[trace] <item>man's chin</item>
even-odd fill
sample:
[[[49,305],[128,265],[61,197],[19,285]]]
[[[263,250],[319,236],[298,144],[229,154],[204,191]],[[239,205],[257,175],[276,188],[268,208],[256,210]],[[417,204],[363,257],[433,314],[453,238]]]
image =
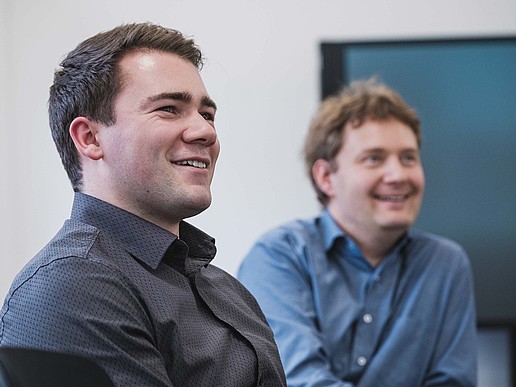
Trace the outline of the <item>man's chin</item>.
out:
[[[203,212],[210,207],[211,203],[211,196],[209,199],[199,200],[193,201],[189,203],[185,203],[183,218],[189,218],[198,215]]]
[[[380,223],[383,229],[387,231],[400,232],[404,232],[406,231],[413,225],[414,221],[412,220],[391,220],[389,221],[385,221]]]

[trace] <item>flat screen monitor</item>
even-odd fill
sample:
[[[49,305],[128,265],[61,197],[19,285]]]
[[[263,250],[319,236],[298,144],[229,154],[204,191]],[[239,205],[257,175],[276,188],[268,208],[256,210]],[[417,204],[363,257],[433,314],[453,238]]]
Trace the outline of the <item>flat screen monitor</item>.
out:
[[[422,122],[422,157],[427,184],[421,213],[415,226],[455,239],[463,245],[468,253],[473,267],[479,325],[515,326],[516,321],[516,37],[491,38],[339,42],[322,43],[322,98],[333,93],[352,80],[375,76],[399,92],[409,105],[415,108]]]

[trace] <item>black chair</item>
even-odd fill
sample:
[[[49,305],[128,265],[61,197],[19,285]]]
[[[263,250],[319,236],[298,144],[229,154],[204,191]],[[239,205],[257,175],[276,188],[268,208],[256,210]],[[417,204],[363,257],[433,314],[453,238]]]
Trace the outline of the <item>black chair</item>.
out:
[[[113,387],[114,385],[105,371],[97,364],[91,360],[75,355],[24,348],[0,348],[0,387]]]

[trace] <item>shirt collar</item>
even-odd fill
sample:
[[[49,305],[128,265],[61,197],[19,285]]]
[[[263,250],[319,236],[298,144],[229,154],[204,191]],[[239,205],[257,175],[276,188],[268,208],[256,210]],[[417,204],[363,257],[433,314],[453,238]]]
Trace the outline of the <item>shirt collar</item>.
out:
[[[320,221],[321,233],[325,249],[327,252],[332,249],[334,245],[336,240],[342,238],[346,238],[346,235],[334,220],[326,208],[320,216]]]
[[[181,266],[196,267],[207,264],[214,258],[216,251],[215,240],[205,233],[184,221],[180,223],[180,230],[181,240],[174,234],[136,215],[101,200],[83,193],[77,192],[74,197],[71,218],[96,227],[103,233],[108,234],[122,243],[130,254],[147,265],[155,269],[165,256],[174,242],[183,242],[188,247],[184,250],[183,257],[177,257],[183,260],[187,259],[195,262]]]
[[[344,256],[348,257],[353,261],[361,266],[366,266],[372,269],[369,263],[365,259],[360,249],[352,239],[340,228],[332,217],[327,209],[325,209],[320,217],[321,234],[326,252],[328,253],[335,248],[342,249]],[[399,255],[400,251],[407,246],[411,239],[410,233],[410,229],[393,248],[384,261],[387,261]]]

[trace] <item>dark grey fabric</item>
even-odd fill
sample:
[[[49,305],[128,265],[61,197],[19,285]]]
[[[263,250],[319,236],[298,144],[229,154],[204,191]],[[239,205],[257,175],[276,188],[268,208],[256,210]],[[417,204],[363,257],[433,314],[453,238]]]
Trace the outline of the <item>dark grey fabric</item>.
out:
[[[35,387],[39,386],[64,387],[112,387],[113,383],[103,369],[91,360],[74,355],[24,348],[0,348],[0,387]]]
[[[210,263],[216,252],[213,238],[185,222],[180,225],[180,239],[169,232],[132,214],[87,195],[76,193],[71,217],[52,241],[22,270],[13,283],[0,314],[0,346],[32,347],[78,354],[93,359],[106,370],[115,384],[122,386],[275,386],[285,386],[283,370],[273,335],[254,297],[233,277]]]

